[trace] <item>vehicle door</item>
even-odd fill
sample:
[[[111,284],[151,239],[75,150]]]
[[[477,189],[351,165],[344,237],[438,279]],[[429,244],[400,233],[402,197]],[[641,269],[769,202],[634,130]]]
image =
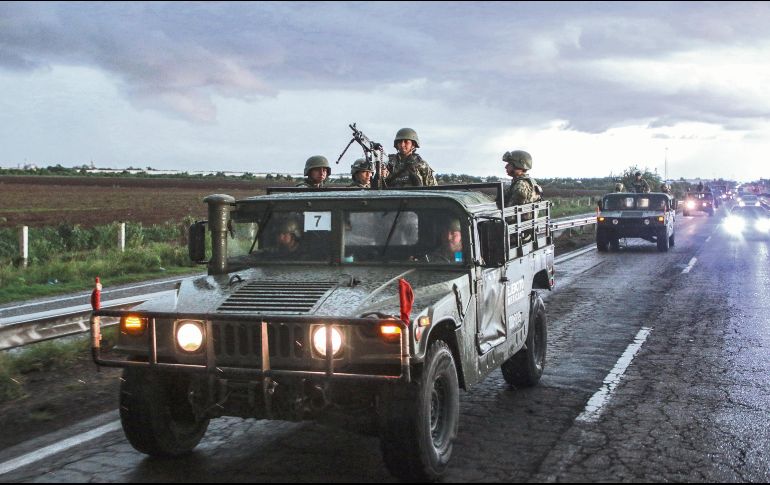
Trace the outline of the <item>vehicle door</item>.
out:
[[[506,273],[506,266],[494,267],[487,267],[477,264],[475,268],[475,282],[477,326],[476,336],[477,346],[479,354],[484,354],[496,346],[506,341],[507,330],[506,321],[505,304],[507,289],[507,283],[504,277]],[[474,229],[475,247],[480,248],[479,230],[477,225]],[[502,234],[498,244],[505,245]]]

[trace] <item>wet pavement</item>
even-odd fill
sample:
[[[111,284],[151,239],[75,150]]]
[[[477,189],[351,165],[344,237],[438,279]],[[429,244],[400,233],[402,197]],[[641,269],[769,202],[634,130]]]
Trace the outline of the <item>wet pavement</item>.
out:
[[[659,253],[653,243],[629,239],[617,253],[590,252],[557,266],[557,289],[545,297],[549,323],[547,368],[539,387],[515,391],[505,383],[499,370],[461,396],[460,431],[445,481],[480,482],[498,481],[619,482],[660,481],[766,482],[770,477],[769,376],[770,316],[770,240],[731,240],[717,227],[721,218],[698,215],[677,220],[676,246],[666,253]],[[286,423],[225,418],[214,421],[200,445],[190,456],[175,460],[153,460],[133,450],[118,430],[0,476],[4,482],[54,482],[87,481],[112,482],[260,482],[395,482],[382,464],[378,440],[312,423]],[[601,406],[586,414],[588,401],[598,393],[604,398]]]

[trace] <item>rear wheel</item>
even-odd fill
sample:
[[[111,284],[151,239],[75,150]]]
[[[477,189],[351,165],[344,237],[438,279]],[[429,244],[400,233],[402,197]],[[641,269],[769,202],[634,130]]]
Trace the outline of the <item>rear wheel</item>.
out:
[[[178,456],[186,454],[193,450],[201,440],[207,429],[210,420],[196,417],[188,398],[190,387],[190,380],[189,376],[152,372],[146,369],[126,368],[123,373],[123,377],[120,388],[120,419],[125,434],[132,446],[138,451],[153,456]]]
[[[387,386],[382,392],[380,402],[380,441],[384,461],[391,474],[404,481],[434,481],[444,473],[449,462],[457,434],[459,419],[459,384],[453,355],[448,345],[443,340],[436,340],[430,346],[422,372],[416,384],[409,384],[407,388],[397,385]]]
[[[537,384],[542,376],[546,360],[547,344],[547,321],[544,304],[539,295],[535,294],[531,305],[527,336],[524,348],[518,352],[502,364],[501,368],[503,376],[507,383],[514,387],[531,387]]]

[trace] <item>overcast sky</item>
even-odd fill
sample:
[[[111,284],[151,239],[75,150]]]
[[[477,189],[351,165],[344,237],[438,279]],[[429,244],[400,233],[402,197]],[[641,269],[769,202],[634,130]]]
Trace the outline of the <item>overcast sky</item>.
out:
[[[391,147],[397,129],[413,127],[421,139],[420,153],[437,172],[505,176],[501,155],[507,150],[524,149],[533,154],[533,177],[596,177],[616,174],[633,164],[664,174],[667,159],[669,178],[720,177],[745,180],[770,177],[770,3],[544,2],[370,2],[144,3],[0,2],[0,167],[28,164],[73,166],[93,163],[100,167],[300,173],[308,156],[322,154],[334,162],[350,139],[349,124],[354,122],[372,139]],[[332,171],[346,171],[362,151],[352,148]]]

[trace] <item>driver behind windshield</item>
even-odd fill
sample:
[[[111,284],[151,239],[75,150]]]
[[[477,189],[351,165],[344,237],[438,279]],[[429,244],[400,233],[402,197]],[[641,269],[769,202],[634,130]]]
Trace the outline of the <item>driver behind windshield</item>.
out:
[[[426,255],[427,262],[441,262],[454,263],[463,261],[463,252],[462,235],[460,221],[456,218],[452,218],[446,222],[439,231],[440,239],[440,246],[430,253]]]

